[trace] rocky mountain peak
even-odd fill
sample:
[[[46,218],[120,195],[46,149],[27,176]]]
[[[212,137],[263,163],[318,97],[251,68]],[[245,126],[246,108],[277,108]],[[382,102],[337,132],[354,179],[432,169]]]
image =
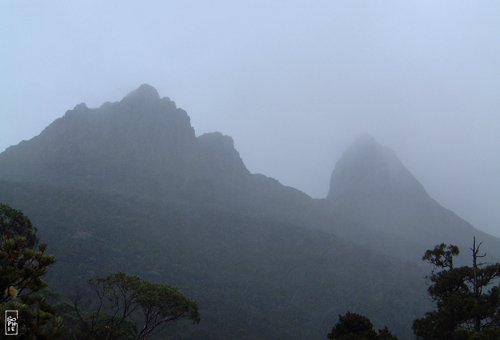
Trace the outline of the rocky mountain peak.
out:
[[[84,104],[80,104],[52,123],[35,138],[10,148],[0,155],[0,179],[21,182],[33,182],[58,186],[79,188],[121,193],[164,196],[185,190],[193,190],[200,179],[210,182],[217,178],[218,185],[224,185],[226,179],[231,178],[233,182],[238,182],[241,176],[246,176],[248,172],[233,144],[232,138],[218,133],[210,134],[197,138],[187,113],[168,98],[161,98],[156,89],[144,83],[118,102],[108,102],[97,108],[89,108]]]
[[[122,101],[128,101],[137,100],[144,101],[159,100],[160,96],[157,90],[152,86],[148,84],[142,84],[136,89],[131,92],[122,99]]]
[[[400,161],[393,150],[380,144],[371,135],[362,135],[356,139],[354,143],[346,150],[336,165],[331,177],[328,199],[344,198],[350,197],[362,200],[367,199],[374,199],[382,197],[395,199],[426,195],[424,188]]]

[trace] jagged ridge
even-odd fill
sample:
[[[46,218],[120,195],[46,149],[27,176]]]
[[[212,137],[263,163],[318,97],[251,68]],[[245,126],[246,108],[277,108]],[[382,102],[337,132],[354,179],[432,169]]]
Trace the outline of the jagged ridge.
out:
[[[193,190],[196,182],[218,179],[226,173],[232,175],[227,177],[227,181],[244,180],[248,172],[232,142],[228,143],[228,138],[219,133],[197,138],[187,113],[178,107],[168,98],[161,98],[156,90],[148,85],[142,85],[130,93],[119,102],[103,104],[100,108],[90,109],[84,104],[80,104],[47,127],[39,136],[9,148],[0,155],[0,178],[20,182],[33,182],[68,187],[146,195],[165,195],[177,193],[183,190]]]

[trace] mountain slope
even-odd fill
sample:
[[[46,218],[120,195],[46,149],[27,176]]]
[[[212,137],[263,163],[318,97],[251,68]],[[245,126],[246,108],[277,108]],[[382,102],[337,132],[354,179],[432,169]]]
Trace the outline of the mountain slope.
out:
[[[178,337],[191,339],[324,339],[338,316],[348,310],[366,314],[380,327],[386,325],[405,338],[410,335],[410,322],[425,311],[429,304],[425,302],[424,273],[393,258],[368,250],[336,237],[330,233],[303,227],[278,218],[262,217],[234,211],[221,210],[211,207],[159,202],[102,193],[0,181],[0,200],[23,210],[39,229],[41,238],[49,244],[49,252],[56,255],[58,260],[49,275],[50,287],[71,296],[90,277],[120,270],[140,275],[146,279],[174,284],[199,302],[202,323],[197,326],[184,325],[175,330]]]
[[[171,200],[182,200],[253,211],[257,209],[265,213],[274,214],[280,212],[288,215],[290,210],[300,212],[303,206],[309,204],[310,198],[298,190],[282,186],[279,182],[262,175],[250,175],[234,146],[232,138],[218,133],[211,133],[196,137],[188,115],[168,98],[161,98],[156,90],[148,85],[142,85],[118,102],[103,104],[100,108],[90,109],[84,104],[80,104],[52,123],[39,135],[30,140],[8,148],[0,156],[0,179],[16,182],[36,183],[64,188],[72,188],[143,197],[166,201]]]
[[[441,242],[458,244],[465,254],[471,244],[473,235],[484,242],[484,247],[494,259],[500,259],[500,240],[476,229],[468,223],[430,197],[422,185],[401,162],[392,150],[379,144],[370,136],[365,135],[360,137],[343,155],[336,165],[331,177],[330,188],[327,199],[332,210],[352,222],[367,227],[367,232],[358,236],[362,243],[373,243],[378,241],[379,245],[399,254],[413,258],[420,256],[428,249]]]

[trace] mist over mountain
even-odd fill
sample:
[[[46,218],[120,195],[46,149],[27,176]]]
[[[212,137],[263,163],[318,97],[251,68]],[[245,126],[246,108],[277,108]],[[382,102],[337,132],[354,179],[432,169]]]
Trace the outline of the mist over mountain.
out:
[[[177,336],[194,339],[287,339],[324,338],[337,316],[349,310],[366,314],[380,327],[387,325],[403,338],[411,337],[410,323],[429,307],[425,289],[425,268],[419,263],[424,251],[441,242],[456,243],[466,250],[474,235],[481,239],[493,258],[499,258],[500,240],[474,229],[471,225],[437,203],[390,149],[380,145],[371,136],[362,136],[345,152],[333,171],[328,196],[324,199],[314,199],[269,177],[249,172],[234,145],[232,138],[217,132],[196,136],[187,113],[168,98],[162,98],[152,86],[142,85],[119,101],[92,108],[80,104],[52,123],[36,137],[9,148],[0,155],[0,200],[25,211],[39,228],[40,236],[58,258],[50,283],[67,293],[93,275],[119,270],[140,274],[148,279],[175,284],[198,300],[203,322],[195,327],[184,325],[173,330]]]
[[[152,195],[167,195],[184,190],[198,181],[212,180],[221,175],[221,166],[227,172],[226,182],[246,177],[248,173],[238,154],[233,148],[230,139],[219,134],[197,138],[186,112],[176,107],[175,103],[167,98],[161,98],[152,86],[142,85],[119,102],[103,104],[99,109],[90,109],[84,104],[80,104],[50,125],[38,136],[29,142],[24,142],[8,149],[0,156],[1,169],[0,177],[16,181],[35,182],[66,187],[85,188],[92,188],[110,192]]]
[[[441,205],[428,195],[424,187],[402,163],[392,149],[381,145],[370,135],[362,135],[352,144],[337,163],[331,177],[329,193],[327,199],[334,211],[354,222],[365,226],[371,231],[357,236],[358,240],[368,244],[379,238],[385,238],[386,247],[392,251],[397,251],[400,256],[408,256],[416,258],[438,240],[444,240],[459,245],[461,249],[469,249],[472,236],[483,239],[491,257],[500,259],[500,243],[498,239],[476,229],[472,225]],[[464,259],[469,255],[464,252]]]
[[[414,200],[424,200],[430,198],[423,187],[417,180],[403,165],[392,150],[377,143],[374,138],[367,134],[359,137],[345,152],[336,165],[331,178],[328,199],[335,201],[337,197],[341,197],[343,202],[351,203],[366,204],[364,208],[369,210],[374,200],[382,198],[393,202],[400,201],[402,206],[411,205]]]

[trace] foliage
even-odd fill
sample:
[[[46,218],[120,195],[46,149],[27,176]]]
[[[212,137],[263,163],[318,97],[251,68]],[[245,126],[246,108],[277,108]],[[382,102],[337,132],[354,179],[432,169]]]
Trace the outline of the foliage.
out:
[[[0,297],[0,323],[4,321],[5,310],[18,310],[21,322],[19,326],[19,334],[27,338],[39,339],[54,338],[58,335],[62,325],[62,320],[56,316],[52,307],[47,301],[46,283],[42,278],[46,273],[49,266],[55,262],[55,257],[46,254],[46,244],[39,244],[35,229],[28,218],[21,212],[4,204],[0,204],[0,292],[4,292]]]
[[[85,312],[80,309],[78,298],[74,301],[72,309],[67,315],[78,326],[70,331],[73,337],[80,339],[146,339],[161,326],[177,320],[186,319],[198,323],[200,319],[196,302],[186,297],[175,288],[166,284],[152,283],[135,276],[131,276],[121,272],[102,278],[95,278],[88,281],[96,296],[95,310],[91,312]]]
[[[428,292],[437,305],[437,310],[426,313],[424,317],[414,321],[413,329],[418,338],[427,340],[440,339],[498,339],[500,335],[500,263],[487,265],[478,261],[486,255],[480,253],[481,242],[476,246],[475,237],[471,249],[472,255],[472,266],[455,267],[453,260],[459,253],[458,246],[441,244],[436,246],[433,250],[427,250],[422,260],[430,263],[435,267],[430,276],[431,283]]]
[[[354,313],[348,312],[343,316],[339,316],[339,319],[336,325],[328,335],[328,339],[349,340],[397,340],[397,338],[392,335],[386,327],[377,333],[373,328],[372,322],[364,316]]]

